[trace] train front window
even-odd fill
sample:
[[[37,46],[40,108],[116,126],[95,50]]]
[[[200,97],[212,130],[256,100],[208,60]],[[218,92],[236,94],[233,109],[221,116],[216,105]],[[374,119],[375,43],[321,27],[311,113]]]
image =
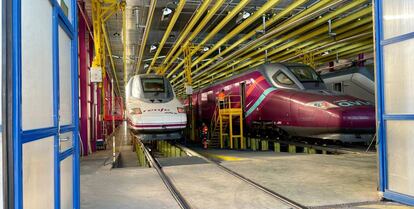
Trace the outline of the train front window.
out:
[[[143,91],[146,92],[165,92],[165,88],[164,79],[162,78],[142,78],[141,81],[142,81]]]
[[[320,77],[313,68],[312,68],[308,66],[290,66],[289,69],[296,78],[301,82],[305,89],[326,89],[326,87],[324,83]]]
[[[276,82],[280,84],[289,86],[294,84],[294,82],[285,74],[281,72],[280,73],[276,73],[273,77],[273,78]]]
[[[315,70],[309,67],[305,66],[292,66],[288,68],[290,69],[290,70],[300,82],[318,82],[322,81],[319,76],[315,71]]]

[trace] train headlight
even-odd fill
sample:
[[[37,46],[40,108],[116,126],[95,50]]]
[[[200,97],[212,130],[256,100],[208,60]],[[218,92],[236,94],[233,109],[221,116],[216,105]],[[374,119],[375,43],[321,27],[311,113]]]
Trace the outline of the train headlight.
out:
[[[177,107],[178,114],[179,113],[185,113],[185,109],[182,107]]]
[[[131,108],[129,112],[131,114],[142,114],[142,112],[140,108]]]
[[[325,101],[317,101],[313,102],[306,103],[308,104],[306,105],[311,106],[316,107],[322,109],[329,109],[338,107],[338,106],[329,102]]]

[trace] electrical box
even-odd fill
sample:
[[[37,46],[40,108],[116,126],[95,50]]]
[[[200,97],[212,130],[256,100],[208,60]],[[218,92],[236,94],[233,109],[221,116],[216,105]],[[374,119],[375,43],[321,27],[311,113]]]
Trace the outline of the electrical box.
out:
[[[93,83],[102,82],[102,68],[100,67],[91,67],[90,74],[90,82],[95,82]]]
[[[187,95],[192,95],[193,93],[193,89],[191,85],[187,85],[186,84],[185,89]]]

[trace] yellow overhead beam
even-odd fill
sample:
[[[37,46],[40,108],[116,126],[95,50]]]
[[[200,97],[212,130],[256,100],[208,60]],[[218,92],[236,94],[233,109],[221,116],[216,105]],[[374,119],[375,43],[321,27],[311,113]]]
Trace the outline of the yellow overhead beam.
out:
[[[104,35],[104,40],[109,57],[113,74],[114,77],[116,82],[118,93],[120,93],[120,91],[118,79],[117,77],[115,65],[113,60],[111,48],[109,40],[107,34],[105,24],[103,21],[101,28],[102,26],[103,37]]]
[[[150,5],[145,28],[144,32],[139,49],[138,58],[137,58],[135,74],[138,74],[140,70],[142,60],[146,44],[147,39],[149,34],[152,21],[154,15],[155,7],[156,9],[157,0],[150,0],[151,4]]]
[[[340,0],[336,1],[333,3],[326,6],[327,3],[331,1],[327,0],[322,0],[322,1],[305,10],[297,15],[289,19],[281,24],[277,27],[272,29],[273,33],[276,33],[273,31],[277,30],[282,31],[287,28],[294,23],[299,21],[301,17],[305,20],[301,20],[303,21],[306,20],[305,16],[309,16],[309,14],[313,14],[312,12],[318,13],[318,12],[327,10],[331,5],[335,5],[339,3],[344,1],[345,0]],[[264,35],[260,38],[250,42],[248,47],[243,47],[243,50],[240,49],[235,51],[239,54],[246,52],[247,50],[251,50],[253,47],[249,45],[251,45],[265,43],[271,33],[270,31],[268,34]],[[221,63],[225,63],[230,59],[229,56],[228,56],[219,62]],[[200,68],[199,68],[192,72],[196,73],[202,69]],[[217,57],[213,57],[213,59],[218,58],[220,55],[215,56]],[[177,78],[172,80],[173,81],[174,81],[181,76],[177,76]],[[233,52],[230,56],[234,56]],[[208,70],[212,69],[212,67],[211,66]],[[325,6],[324,9],[320,7]],[[207,65],[202,66],[206,68]],[[213,66],[217,66],[217,63],[214,65]],[[314,11],[318,9],[320,10],[316,11]],[[194,76],[197,77],[198,75]]]
[[[240,56],[247,51],[254,51],[248,54],[250,57],[262,54],[267,50],[272,48],[285,41],[289,39],[311,30],[316,27],[326,23],[326,22],[334,17],[352,9],[366,2],[366,0],[356,0],[322,17],[296,30],[285,35],[281,38],[264,45],[261,49],[257,49],[258,46],[257,43],[252,44],[244,49],[240,49],[228,56],[223,60],[219,63],[217,63],[207,69],[207,71],[224,64],[224,63],[231,58],[235,58]],[[269,36],[271,37],[266,42],[271,40],[281,35],[287,31],[282,30],[278,30],[279,26],[278,28],[273,29],[274,34]],[[369,11],[365,10],[366,13],[372,12],[371,8]],[[358,11],[355,15],[359,15]],[[261,42],[256,40],[259,44]],[[337,3],[341,1],[335,2]],[[330,8],[330,6],[327,7]],[[321,9],[324,10],[324,8]]]
[[[355,7],[365,2],[365,0],[357,0],[359,1],[354,1],[329,14],[324,17],[320,18],[313,22],[308,24],[307,25],[285,35],[283,37],[272,42],[259,49],[257,49],[253,52],[243,57],[244,60],[250,57],[254,57],[262,53],[261,58],[265,56],[263,52],[264,52],[272,47],[277,46],[277,44],[280,44],[301,34],[311,30],[316,27],[324,23],[328,20],[336,16],[354,8]],[[229,62],[230,57],[233,58],[237,57],[241,54],[248,50],[251,50],[249,46],[243,48],[238,50],[227,57],[214,65],[210,67],[202,73],[208,74],[206,73],[225,65]],[[347,20],[352,19],[356,16],[360,17],[361,16],[366,15],[373,11],[369,8],[367,8],[350,15],[350,16],[346,17]],[[319,34],[324,31],[328,31],[327,27],[319,29],[317,32],[313,32],[310,34],[306,34],[305,37],[314,36]],[[278,31],[276,27],[276,35],[281,35],[286,32],[282,30]],[[260,42],[259,39],[250,44],[256,47],[256,42]],[[336,28],[342,24],[338,24],[339,20],[338,22],[334,22]],[[293,42],[289,44],[297,43],[298,42]],[[272,54],[272,51],[267,55]],[[278,50],[278,46],[275,50]],[[237,62],[241,62],[241,60]],[[284,24],[281,25],[285,26]],[[271,36],[274,37],[274,35]]]
[[[255,21],[280,2],[280,0],[271,0],[266,3],[257,11],[251,16],[245,20],[239,25],[231,31],[228,33],[216,43],[215,43],[213,47],[199,57],[192,63],[192,67],[194,67],[212,53],[218,49],[224,44],[226,43],[235,36],[241,32],[250,25],[255,22]],[[166,77],[170,77],[180,66],[178,64],[177,67]],[[208,41],[203,41],[207,39],[207,37],[206,37],[199,45],[198,47],[199,47],[203,45]],[[208,34],[212,37],[218,33],[220,31],[213,33]],[[180,77],[180,76],[184,72],[181,72],[176,78]],[[245,7],[243,6],[244,7],[240,7],[240,10]],[[237,5],[238,7],[241,3],[241,2]],[[225,22],[226,25],[229,22]]]
[[[127,44],[126,46],[127,39],[127,35],[126,18],[126,8],[124,4],[121,8],[122,10],[122,25],[123,43],[123,65],[124,79],[123,77],[124,83],[125,88],[127,84],[128,75],[127,66]],[[111,57],[112,59],[112,56]]]
[[[197,10],[195,14],[191,19],[190,21],[186,26],[183,32],[179,35],[179,39],[176,42],[173,47],[169,52],[163,62],[162,65],[167,65],[171,58],[174,54],[182,45],[181,45],[185,39],[191,31],[191,30],[199,20],[207,9],[210,4],[211,0],[204,0],[199,9]]]
[[[264,30],[263,24],[261,24],[261,25],[252,30],[248,33],[239,39],[234,43],[230,46],[225,48],[221,53],[211,58],[206,62],[204,63],[195,70],[194,73],[196,73],[201,70],[208,66],[213,62],[218,59],[218,58],[223,56],[237,47],[241,44],[253,37],[260,31]],[[310,0],[297,0],[299,1],[295,1],[279,13],[274,16],[265,23],[265,27],[267,28],[269,27],[290,13],[296,8]]]
[[[359,16],[352,16],[341,19],[342,22],[336,22],[336,24],[343,25],[347,25],[334,31],[338,34],[335,39],[329,37],[323,36],[315,39],[313,38],[321,35],[324,31],[317,30],[312,33],[300,37],[300,38],[288,43],[298,44],[294,47],[288,44],[283,45],[274,49],[273,51],[279,51],[274,57],[270,57],[271,60],[274,60],[279,57],[286,55],[284,59],[279,59],[279,61],[290,57],[294,57],[296,55],[289,55],[294,52],[296,48],[300,48],[309,45],[309,43],[314,43],[306,49],[310,52],[312,48],[320,47],[322,46],[327,47],[335,44],[335,43],[339,44],[350,39],[356,40],[358,38],[364,39],[364,38],[372,36],[372,17],[369,17],[359,20]],[[218,69],[212,73],[206,74],[196,80],[203,84],[211,82],[211,80],[215,80],[217,79],[216,75],[228,70],[226,73],[230,74],[236,71],[252,65],[256,63],[260,64],[264,63],[264,55],[262,55],[253,59],[249,61],[240,59],[223,68]],[[242,63],[242,65],[235,67],[238,63]],[[286,49],[289,47],[289,50]]]
[[[191,56],[195,54],[202,46],[203,45],[222,29],[234,16],[238,14],[241,9],[250,1],[248,0],[244,0],[246,1],[241,2],[231,11],[230,11],[218,25],[214,27],[213,31],[209,32],[209,34],[204,39],[202,44],[200,43],[198,48],[193,50],[192,49]],[[191,34],[187,40],[183,45],[184,46],[185,46],[189,45],[198,34],[205,26],[219,9],[220,9],[221,5],[225,2],[224,0],[221,0],[217,1],[213,8],[207,12],[207,14],[200,23],[197,27]],[[182,49],[178,51],[165,67],[163,72],[161,73],[163,74],[167,73],[166,72],[171,66],[178,57],[182,54],[183,50]],[[183,66],[184,62],[184,60],[183,60],[175,67],[178,68],[182,66]],[[169,76],[173,73],[169,73],[169,75],[167,76]],[[173,72],[174,74],[175,70],[174,68]]]
[[[169,37],[170,33],[175,25],[176,22],[185,4],[185,0],[180,0],[169,23],[161,41],[156,52],[148,69],[146,73],[149,74],[154,66],[157,59],[164,45]]]

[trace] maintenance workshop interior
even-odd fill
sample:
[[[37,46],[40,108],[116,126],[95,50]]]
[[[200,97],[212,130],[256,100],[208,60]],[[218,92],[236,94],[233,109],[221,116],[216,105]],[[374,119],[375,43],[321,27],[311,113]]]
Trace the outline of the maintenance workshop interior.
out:
[[[10,0],[1,0],[1,56],[2,60],[0,146],[1,165],[0,170],[0,209],[219,209],[349,208],[392,209],[414,208],[414,72],[412,66],[414,50],[414,1],[409,0]]]

